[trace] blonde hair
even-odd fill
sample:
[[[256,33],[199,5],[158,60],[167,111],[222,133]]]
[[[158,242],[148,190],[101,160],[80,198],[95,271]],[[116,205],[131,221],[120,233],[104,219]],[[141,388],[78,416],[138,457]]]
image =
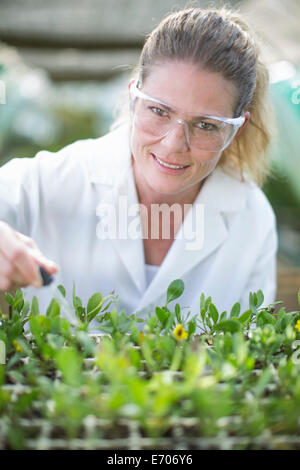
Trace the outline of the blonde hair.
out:
[[[260,49],[254,33],[238,13],[223,7],[219,9],[211,9],[192,8],[176,12],[169,15],[150,33],[145,42],[135,74],[141,88],[153,66],[166,60],[178,60],[189,61],[212,72],[221,73],[224,78],[232,81],[237,88],[238,96],[234,116],[238,116],[244,111],[250,111],[250,120],[231,146],[224,150],[219,163],[224,169],[233,170],[239,169],[242,180],[244,172],[248,173],[261,187],[270,172],[267,153],[274,129],[273,113],[268,91],[269,87],[269,77],[267,68],[260,59]]]

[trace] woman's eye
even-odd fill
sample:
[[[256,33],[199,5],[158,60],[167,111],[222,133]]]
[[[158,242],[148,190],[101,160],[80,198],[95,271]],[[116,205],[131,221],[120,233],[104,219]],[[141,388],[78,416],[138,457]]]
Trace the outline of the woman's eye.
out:
[[[215,130],[218,128],[213,124],[201,121],[195,124],[196,128],[200,128],[201,129],[210,131],[211,130]]]
[[[150,107],[151,111],[158,116],[162,117],[166,117],[167,116],[167,112],[164,110],[158,107]]]

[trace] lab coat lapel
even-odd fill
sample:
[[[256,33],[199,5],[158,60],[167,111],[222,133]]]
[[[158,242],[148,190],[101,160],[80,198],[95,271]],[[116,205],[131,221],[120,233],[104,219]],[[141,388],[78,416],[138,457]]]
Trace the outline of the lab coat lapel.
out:
[[[113,245],[130,275],[134,283],[141,294],[145,291],[146,286],[145,273],[145,267],[144,250],[141,227],[141,221],[139,211],[139,203],[134,180],[132,166],[117,189],[116,195],[117,199],[115,202],[118,208],[119,218],[118,237],[113,241]]]
[[[116,234],[108,237],[115,251],[122,261],[136,287],[141,295],[145,290],[145,278],[144,255],[143,240],[138,227],[140,218],[137,212],[138,200],[131,163],[131,154],[129,142],[129,129],[127,125],[122,127],[104,137],[101,141],[101,150],[98,145],[90,169],[90,179],[93,183],[107,185],[107,190],[99,205],[99,209],[103,209],[104,213],[112,208],[114,212],[112,215],[116,223]],[[107,229],[103,229],[99,223],[98,227],[102,237],[106,238],[105,233]],[[129,224],[133,215],[137,227],[133,227]],[[132,234],[128,237],[128,230],[132,229]],[[136,210],[136,214],[130,212]]]

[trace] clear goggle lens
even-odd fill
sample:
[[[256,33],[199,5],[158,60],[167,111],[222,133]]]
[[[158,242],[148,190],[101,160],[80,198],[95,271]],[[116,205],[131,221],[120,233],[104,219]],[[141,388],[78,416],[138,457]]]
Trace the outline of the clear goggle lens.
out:
[[[221,151],[229,145],[236,133],[238,129],[244,122],[244,115],[239,118],[222,118],[214,116],[203,116],[193,117],[187,121],[178,118],[177,113],[167,105],[160,101],[144,94],[134,84],[131,88],[131,103],[132,117],[136,126],[142,131],[155,138],[159,139],[165,136],[178,124],[183,125],[187,142],[189,146],[208,151]]]

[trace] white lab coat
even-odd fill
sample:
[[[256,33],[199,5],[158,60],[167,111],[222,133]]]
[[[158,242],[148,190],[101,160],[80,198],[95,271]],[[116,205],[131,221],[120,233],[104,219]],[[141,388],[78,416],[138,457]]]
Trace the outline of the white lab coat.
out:
[[[234,303],[240,301],[243,311],[248,308],[249,291],[263,290],[266,304],[275,301],[276,283],[276,256],[277,246],[276,223],[272,208],[261,190],[252,182],[242,182],[217,167],[207,179],[179,231],[182,236],[175,239],[157,274],[148,288],[146,288],[144,255],[142,238],[105,238],[102,223],[104,219],[99,216],[99,203],[117,205],[120,196],[128,197],[128,207],[138,202],[132,169],[128,126],[123,126],[101,138],[78,141],[55,153],[41,151],[32,159],[25,158],[13,159],[0,169],[0,218],[17,230],[33,238],[43,253],[58,264],[60,268],[55,280],[56,284],[63,284],[67,291],[67,298],[71,301],[74,280],[76,292],[85,305],[92,294],[99,291],[105,296],[114,290],[119,296],[118,308],[124,308],[128,313],[139,312],[141,316],[156,306],[164,304],[168,285],[175,279],[183,279],[186,288],[178,302],[194,314],[199,313],[199,302],[201,293],[211,297],[219,311],[230,310]],[[42,311],[47,307],[52,295],[45,286],[40,290],[30,287],[24,290],[26,297],[30,299],[36,294]],[[204,243],[196,249],[188,249],[187,240],[190,240],[192,229],[191,221],[196,221],[196,232]],[[202,206],[204,219],[197,219],[195,210]]]

